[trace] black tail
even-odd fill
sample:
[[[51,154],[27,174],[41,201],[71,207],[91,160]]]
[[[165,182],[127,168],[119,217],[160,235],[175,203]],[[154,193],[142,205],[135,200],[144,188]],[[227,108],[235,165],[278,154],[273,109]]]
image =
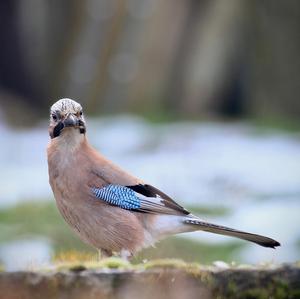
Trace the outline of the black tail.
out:
[[[195,225],[199,226],[199,230],[201,230],[217,234],[230,236],[235,237],[256,243],[257,244],[266,247],[274,248],[281,245],[280,244],[280,243],[273,239],[263,236],[246,232],[241,231],[226,227],[209,223],[201,221],[202,220],[192,219],[186,219],[184,222],[187,224]]]

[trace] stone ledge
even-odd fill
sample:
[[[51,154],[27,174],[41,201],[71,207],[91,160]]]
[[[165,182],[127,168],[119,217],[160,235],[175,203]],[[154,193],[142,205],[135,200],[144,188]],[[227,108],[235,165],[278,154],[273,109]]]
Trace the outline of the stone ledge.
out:
[[[133,299],[137,298],[142,299],[189,298],[187,299],[199,298],[203,299],[222,298],[270,298],[274,299],[293,298],[300,298],[300,268],[296,265],[284,265],[276,267],[262,268],[246,267],[242,268],[236,267],[225,268],[196,266],[183,268],[169,267],[155,267],[147,269],[134,270],[128,269],[97,269],[90,270],[82,268],[75,268],[71,270],[44,272],[0,272],[0,299],[58,299],[62,298],[85,299],[106,299],[110,298],[119,299]]]

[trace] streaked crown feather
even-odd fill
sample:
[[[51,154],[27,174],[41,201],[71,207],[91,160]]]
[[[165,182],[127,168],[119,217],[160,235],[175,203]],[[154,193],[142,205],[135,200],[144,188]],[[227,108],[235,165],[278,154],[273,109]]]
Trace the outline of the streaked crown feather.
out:
[[[57,102],[52,105],[50,109],[51,113],[57,113],[55,112],[66,113],[76,113],[82,110],[82,106],[80,104],[73,100],[68,98],[64,98],[57,101]]]

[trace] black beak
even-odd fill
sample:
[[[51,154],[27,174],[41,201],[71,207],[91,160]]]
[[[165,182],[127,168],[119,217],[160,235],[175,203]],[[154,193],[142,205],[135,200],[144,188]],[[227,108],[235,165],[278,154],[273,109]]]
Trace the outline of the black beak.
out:
[[[75,118],[77,117],[72,114],[70,114],[64,119],[63,123],[64,127],[73,127],[78,126],[78,120]]]

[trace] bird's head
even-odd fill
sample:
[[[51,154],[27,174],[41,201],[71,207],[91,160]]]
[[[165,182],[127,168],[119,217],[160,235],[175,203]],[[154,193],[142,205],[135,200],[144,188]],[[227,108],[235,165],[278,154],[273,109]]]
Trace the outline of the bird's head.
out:
[[[72,99],[65,98],[59,100],[51,106],[50,111],[50,118],[49,133],[51,138],[55,138],[61,135],[63,131],[72,130],[77,130],[79,134],[85,134],[86,128],[85,122],[81,105]]]

